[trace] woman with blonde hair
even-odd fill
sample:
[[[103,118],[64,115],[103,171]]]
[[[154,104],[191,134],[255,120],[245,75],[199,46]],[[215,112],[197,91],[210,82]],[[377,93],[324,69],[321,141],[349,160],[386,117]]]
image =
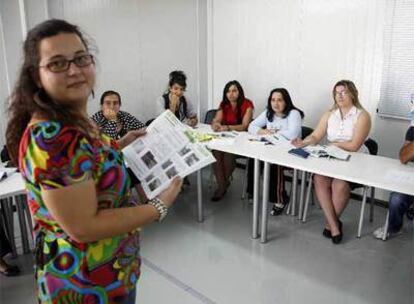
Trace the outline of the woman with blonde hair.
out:
[[[351,152],[357,152],[368,153],[368,150],[364,143],[370,131],[371,125],[370,115],[362,106],[359,101],[357,88],[353,82],[349,80],[340,80],[334,86],[332,92],[334,103],[332,109],[324,113],[315,130],[307,137],[303,140],[299,139],[295,139],[292,143],[297,147],[301,147],[318,144],[326,135],[329,144]],[[346,181],[321,175],[314,175],[314,182],[316,194],[319,202],[323,210],[326,222],[323,232],[323,236],[331,239],[334,244],[340,244],[343,235],[340,217],[346,206],[349,200],[350,192],[355,185]]]

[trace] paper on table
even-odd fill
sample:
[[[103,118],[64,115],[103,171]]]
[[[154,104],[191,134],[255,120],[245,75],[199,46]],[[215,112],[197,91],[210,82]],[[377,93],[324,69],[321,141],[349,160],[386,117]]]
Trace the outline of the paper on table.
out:
[[[387,181],[391,181],[397,183],[411,184],[414,185],[414,175],[412,172],[408,172],[400,170],[390,170],[385,173],[385,178]]]

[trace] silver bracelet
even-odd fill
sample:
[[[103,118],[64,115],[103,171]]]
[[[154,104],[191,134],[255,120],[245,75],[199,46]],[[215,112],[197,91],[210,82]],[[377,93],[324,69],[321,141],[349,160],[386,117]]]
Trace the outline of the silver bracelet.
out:
[[[159,214],[159,217],[157,221],[160,222],[165,218],[168,212],[168,208],[162,200],[156,197],[148,201],[148,204],[154,206]]]

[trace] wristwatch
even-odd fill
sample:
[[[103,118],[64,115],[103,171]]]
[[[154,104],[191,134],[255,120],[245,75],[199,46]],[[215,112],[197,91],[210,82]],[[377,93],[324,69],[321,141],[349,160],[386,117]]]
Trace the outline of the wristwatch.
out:
[[[159,217],[157,221],[160,222],[165,218],[168,212],[168,208],[161,199],[160,199],[156,197],[154,198],[149,200],[148,203],[149,204],[155,207],[159,214]]]

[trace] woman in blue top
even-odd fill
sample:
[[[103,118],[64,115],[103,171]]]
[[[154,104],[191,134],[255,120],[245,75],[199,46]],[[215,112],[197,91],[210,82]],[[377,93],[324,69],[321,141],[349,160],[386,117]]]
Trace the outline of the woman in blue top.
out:
[[[304,113],[299,109],[294,106],[288,91],[284,88],[276,88],[271,91],[268,98],[267,108],[256,119],[252,121],[248,128],[248,132],[255,135],[264,135],[277,134],[289,140],[301,137],[301,130]],[[270,174],[269,201],[274,204],[270,214],[274,215],[278,215],[282,213],[288,201],[288,197],[285,190],[284,183],[284,178],[283,167],[272,164]],[[253,170],[248,170],[248,181],[247,192],[251,196],[253,192]],[[249,159],[249,167],[252,169],[253,161]]]

